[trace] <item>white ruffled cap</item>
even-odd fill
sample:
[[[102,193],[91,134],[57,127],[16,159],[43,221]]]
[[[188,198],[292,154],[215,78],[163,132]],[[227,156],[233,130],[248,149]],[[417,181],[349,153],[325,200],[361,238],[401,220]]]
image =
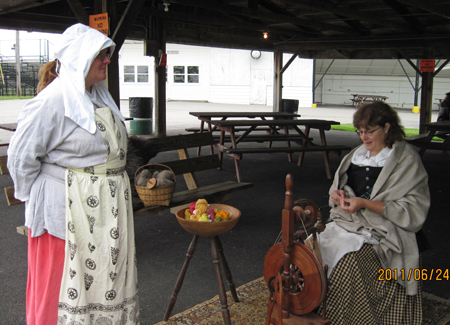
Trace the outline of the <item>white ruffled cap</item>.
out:
[[[83,24],[78,23],[68,28],[62,35],[62,39],[55,53],[55,57],[59,60],[60,64],[59,77],[61,79],[65,110],[65,116],[67,116],[81,127],[92,134],[96,131],[94,107],[85,90],[85,79],[93,62],[100,51],[109,47],[112,54],[115,48],[115,43],[109,38],[100,32]],[[106,105],[124,121],[124,119],[112,97],[106,87],[104,81],[93,84],[93,91],[95,90]]]

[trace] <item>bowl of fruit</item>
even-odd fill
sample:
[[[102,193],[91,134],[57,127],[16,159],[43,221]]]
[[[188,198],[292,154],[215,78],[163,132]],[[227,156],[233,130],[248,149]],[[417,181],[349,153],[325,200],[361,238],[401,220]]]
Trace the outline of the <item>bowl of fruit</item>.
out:
[[[201,199],[196,202],[192,202],[189,208],[183,208],[176,213],[176,216],[179,223],[185,230],[195,235],[211,237],[220,235],[225,233],[232,229],[238,222],[241,214],[240,210],[228,205],[220,204],[208,204],[206,200]]]

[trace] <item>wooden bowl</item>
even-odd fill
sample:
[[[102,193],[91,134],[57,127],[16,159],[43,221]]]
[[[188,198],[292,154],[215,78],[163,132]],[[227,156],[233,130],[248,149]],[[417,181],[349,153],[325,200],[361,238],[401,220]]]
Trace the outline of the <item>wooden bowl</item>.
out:
[[[209,208],[214,208],[228,212],[229,212],[229,218],[227,221],[217,222],[201,222],[193,220],[189,220],[185,219],[185,212],[186,208],[179,210],[176,215],[178,221],[181,226],[187,231],[195,235],[211,237],[217,236],[225,233],[232,229],[236,225],[239,220],[241,214],[240,210],[228,205],[220,204],[209,204]]]

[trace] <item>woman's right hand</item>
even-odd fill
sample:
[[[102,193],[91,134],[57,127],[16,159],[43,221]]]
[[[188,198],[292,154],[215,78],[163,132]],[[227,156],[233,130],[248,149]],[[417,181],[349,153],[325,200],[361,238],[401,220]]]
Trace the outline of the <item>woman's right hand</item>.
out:
[[[331,195],[331,199],[334,204],[336,205],[340,205],[340,202],[341,198],[345,198],[345,191],[343,190],[334,190]]]

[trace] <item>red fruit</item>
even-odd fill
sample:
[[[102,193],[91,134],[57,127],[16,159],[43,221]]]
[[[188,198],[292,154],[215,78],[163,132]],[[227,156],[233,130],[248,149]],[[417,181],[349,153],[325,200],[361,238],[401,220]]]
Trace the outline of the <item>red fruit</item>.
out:
[[[214,221],[215,217],[215,213],[214,209],[210,208],[211,209],[207,209],[206,212],[208,215],[210,220],[213,221]]]
[[[190,207],[190,211],[192,215],[194,210],[195,210],[196,202],[191,202]]]

